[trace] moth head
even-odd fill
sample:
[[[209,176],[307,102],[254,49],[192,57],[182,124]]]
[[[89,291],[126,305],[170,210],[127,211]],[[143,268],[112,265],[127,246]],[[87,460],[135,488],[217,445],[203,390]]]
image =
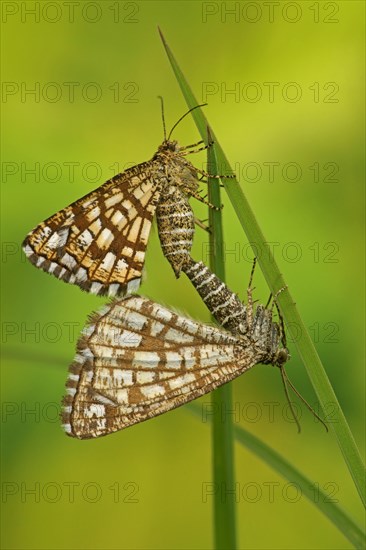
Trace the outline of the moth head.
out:
[[[162,144],[159,146],[158,151],[160,153],[173,152],[177,152],[179,149],[178,142],[175,140],[172,141],[168,140],[164,140]]]
[[[287,349],[288,348],[282,348],[277,351],[277,352],[274,358],[274,365],[280,367],[280,368],[290,359],[290,355]]]

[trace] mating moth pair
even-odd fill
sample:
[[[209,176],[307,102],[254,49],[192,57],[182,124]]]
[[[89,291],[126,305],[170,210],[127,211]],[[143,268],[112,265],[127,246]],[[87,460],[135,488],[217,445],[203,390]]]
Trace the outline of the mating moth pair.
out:
[[[279,324],[273,321],[273,307],[254,306],[250,287],[246,306],[201,262],[196,262],[190,257],[195,225],[195,218],[189,202],[190,196],[206,203],[199,193],[199,175],[207,175],[193,166],[186,158],[188,154],[204,149],[199,143],[183,148],[170,139],[172,130],[160,146],[152,159],[115,176],[97,189],[52,216],[29,233],[23,244],[24,252],[34,265],[64,281],[74,284],[91,293],[113,297],[113,301],[91,317],[77,344],[77,352],[68,377],[62,415],[63,427],[68,435],[82,439],[106,435],[165,412],[205,394],[238,376],[258,363],[266,363],[282,367],[288,357],[282,320]],[[187,275],[211,312],[223,329],[212,327],[181,316],[146,298],[134,295],[140,284],[149,234],[155,215],[163,252],[178,277],[182,271]]]

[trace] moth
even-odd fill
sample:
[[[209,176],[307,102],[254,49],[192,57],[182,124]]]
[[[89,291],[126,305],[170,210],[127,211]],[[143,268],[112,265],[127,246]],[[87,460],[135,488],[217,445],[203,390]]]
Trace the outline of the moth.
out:
[[[94,438],[107,435],[166,412],[197,398],[234,379],[258,363],[265,363],[282,367],[289,357],[287,349],[282,346],[281,327],[272,320],[272,310],[259,305],[254,309],[252,304],[248,304],[243,322],[248,329],[242,333],[233,334],[222,329],[203,324],[182,316],[146,298],[138,296],[130,296],[120,300],[115,300],[92,317],[82,333],[77,345],[77,354],[71,366],[66,386],[67,394],[63,401],[62,424],[67,435],[81,439]]]
[[[195,167],[186,159],[187,155],[207,148],[207,146],[197,148],[202,142],[182,147],[177,142],[170,139],[172,132],[180,121],[193,109],[180,118],[166,138],[165,124],[163,113],[164,140],[151,160],[137,165],[115,176],[95,190],[55,214],[40,224],[28,234],[23,243],[23,250],[30,261],[37,267],[66,282],[77,285],[83,290],[98,295],[118,296],[136,291],[140,284],[148,240],[153,218],[156,214],[162,249],[178,277],[183,263],[192,245],[195,222],[188,200],[193,197],[209,205],[199,192],[199,174],[208,175]],[[172,216],[183,220],[183,224],[177,231],[166,228],[167,219]]]

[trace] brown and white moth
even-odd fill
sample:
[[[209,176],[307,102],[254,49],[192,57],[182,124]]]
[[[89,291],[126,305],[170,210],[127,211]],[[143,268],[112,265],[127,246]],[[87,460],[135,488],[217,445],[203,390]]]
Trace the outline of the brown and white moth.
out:
[[[133,292],[139,287],[145,258],[145,253],[153,218],[156,213],[160,237],[164,253],[173,266],[175,273],[179,276],[181,266],[192,245],[194,229],[194,217],[188,201],[190,196],[208,204],[200,195],[198,174],[206,174],[195,167],[186,159],[187,155],[206,148],[193,149],[202,142],[181,148],[176,141],[171,141],[170,136],[175,127],[188,113],[186,113],[173,127],[151,160],[137,165],[114,177],[95,190],[55,214],[40,224],[28,234],[23,244],[24,253],[34,265],[64,281],[77,285],[82,289],[93,294],[115,296]],[[167,219],[172,216],[185,218],[184,229],[166,231]],[[181,250],[184,243],[184,250],[178,254],[177,249]]]
[[[213,315],[228,331],[203,324],[180,315],[146,298],[133,296],[120,300],[116,300],[91,317],[77,344],[77,354],[71,366],[66,388],[67,394],[63,402],[62,422],[64,430],[69,436],[86,439],[107,435],[164,413],[201,396],[234,379],[259,363],[268,364],[279,367],[287,399],[299,432],[300,426],[290,401],[287,383],[319,421],[326,425],[299,393],[287,377],[284,366],[290,357],[287,347],[283,321],[279,314],[279,324],[273,320],[273,306],[277,305],[274,297],[272,308],[261,305],[253,306],[251,282],[247,292],[247,304],[243,304],[235,294],[200,262],[191,261],[185,264],[184,269]]]
[[[234,379],[258,363],[267,363],[281,367],[288,359],[287,349],[281,344],[282,336],[281,327],[272,320],[272,310],[258,305],[254,311],[252,302],[243,309],[242,330],[232,333],[188,319],[146,298],[133,296],[120,300],[115,300],[93,316],[78,341],[76,356],[71,366],[66,388],[67,393],[63,403],[62,421],[65,432],[70,436],[82,439],[94,438],[112,433],[166,412],[201,396]]]

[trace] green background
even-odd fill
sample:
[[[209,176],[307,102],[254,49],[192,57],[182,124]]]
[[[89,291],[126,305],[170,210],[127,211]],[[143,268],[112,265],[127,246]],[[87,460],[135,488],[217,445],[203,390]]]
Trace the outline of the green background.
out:
[[[45,218],[91,190],[126,166],[150,159],[163,137],[158,95],[164,96],[168,128],[185,112],[186,107],[160,42],[156,25],[160,26],[198,98],[209,103],[205,112],[237,174],[268,240],[274,244],[275,256],[308,327],[359,445],[363,448],[364,352],[363,226],[364,96],[363,82],[364,10],[362,2],[281,2],[271,15],[265,2],[79,2],[72,16],[64,2],[2,2],[3,73],[2,228],[3,457],[2,462],[3,501],[2,536],[4,548],[191,549],[212,547],[212,496],[205,493],[211,480],[210,424],[198,419],[185,407],[101,440],[80,442],[64,436],[57,415],[77,337],[89,313],[101,307],[105,300],[82,293],[77,287],[62,283],[29,265],[20,251],[20,244],[27,232]],[[303,432],[300,437],[286,415],[288,410],[277,370],[260,365],[234,382],[235,420],[283,454],[355,518],[362,521],[361,505],[332,433],[328,434],[299,404]],[[350,548],[348,541],[293,487],[241,447],[236,446],[237,513],[240,548]],[[140,293],[206,322],[209,314],[183,275],[177,282],[159,248],[156,229],[152,232],[146,262],[146,277]],[[229,286],[244,298],[253,256],[227,197],[223,195],[227,278]],[[311,404],[317,404],[293,344],[287,373]],[[199,140],[194,124],[187,118],[173,134],[183,145]],[[193,257],[207,261],[205,233],[197,229]],[[265,303],[269,293],[258,268],[256,275],[256,298]],[[198,218],[208,217],[204,207],[192,200]],[[198,167],[204,166],[205,155],[191,157]],[[274,163],[274,176],[270,182],[269,163]],[[25,12],[29,8],[39,10],[39,17]],[[68,94],[72,81],[75,92],[73,101]],[[36,96],[24,92],[36,88]],[[101,96],[93,101],[96,88]]]

